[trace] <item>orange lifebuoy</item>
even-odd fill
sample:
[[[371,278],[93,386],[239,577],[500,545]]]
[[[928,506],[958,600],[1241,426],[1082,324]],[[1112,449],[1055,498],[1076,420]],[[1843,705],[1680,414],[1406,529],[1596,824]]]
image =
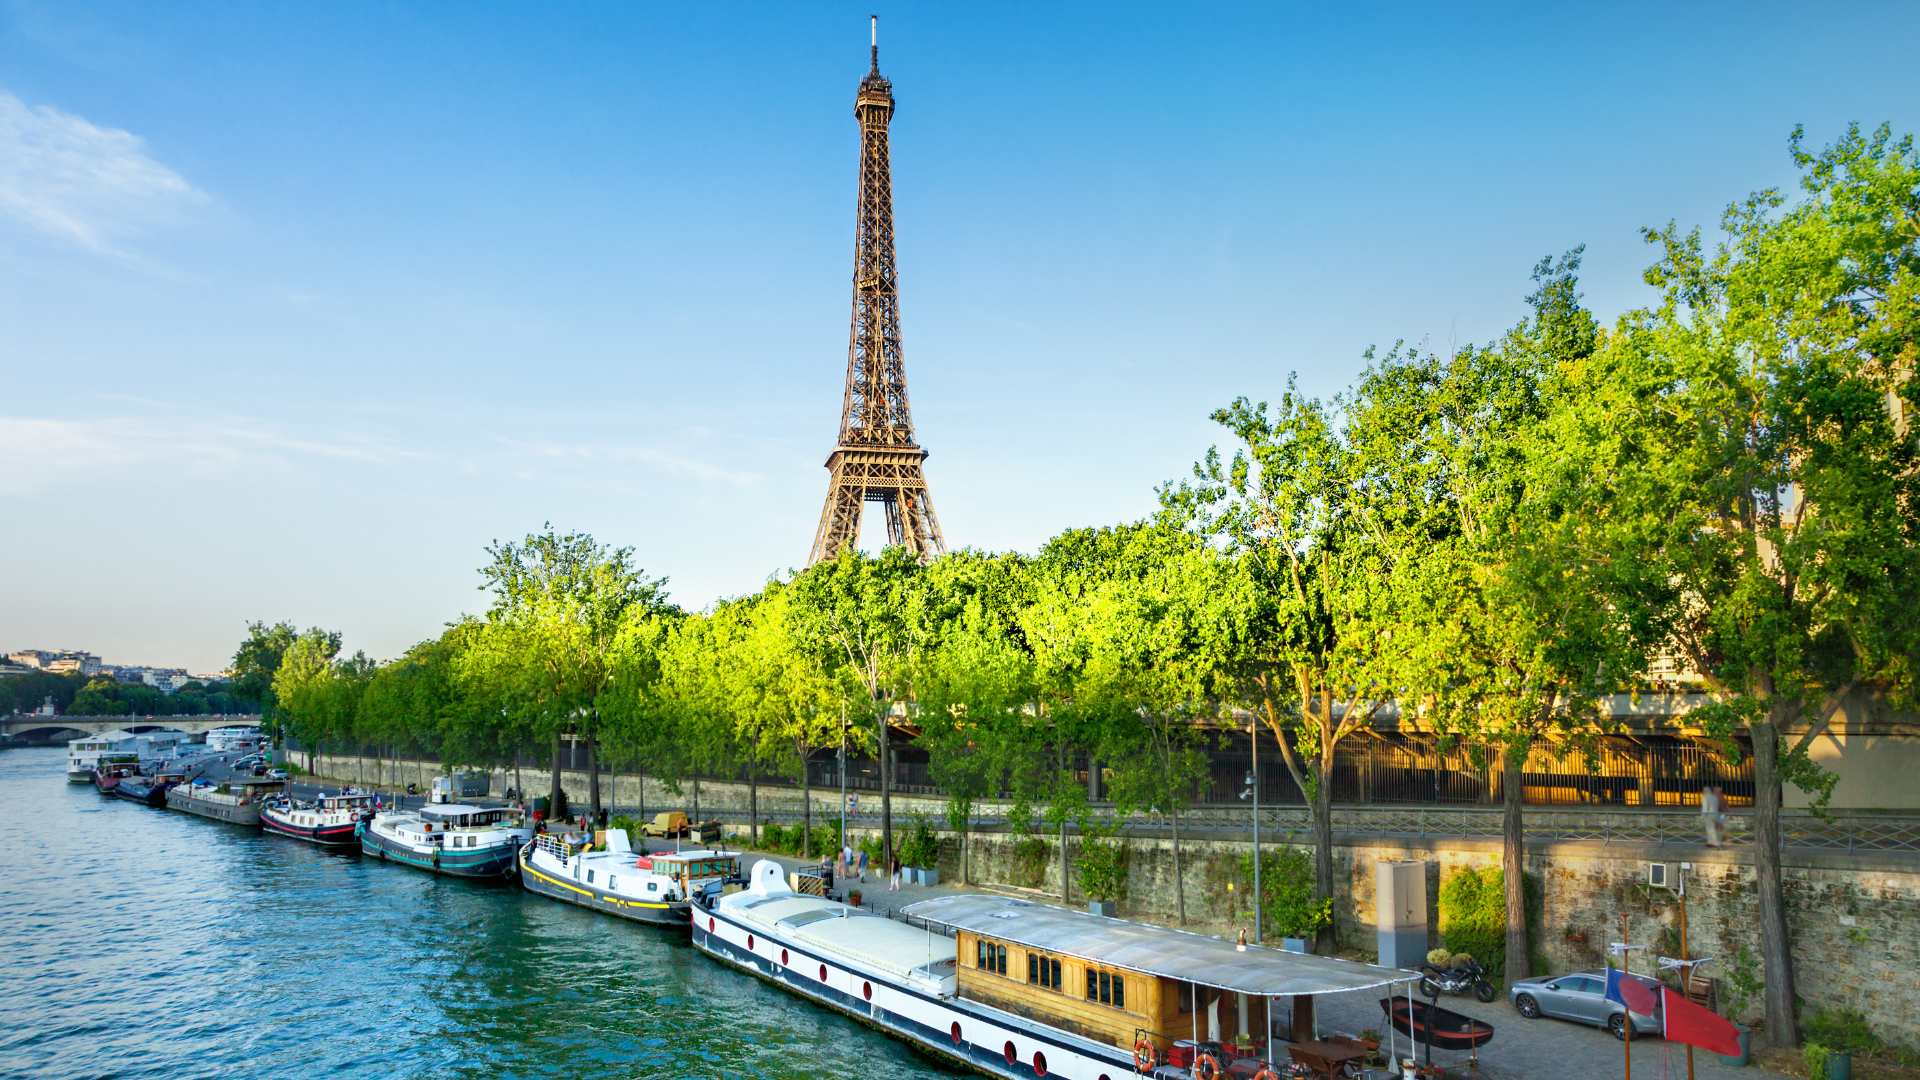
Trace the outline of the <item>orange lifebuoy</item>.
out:
[[[1158,1054],[1157,1048],[1149,1039],[1142,1037],[1136,1043],[1134,1047],[1134,1061],[1137,1072],[1145,1074],[1153,1071],[1157,1064]]]
[[[1263,1064],[1250,1080],[1281,1080],[1280,1074],[1276,1072],[1270,1064]]]
[[[1216,1057],[1210,1052],[1203,1051],[1195,1059],[1193,1067],[1193,1075],[1196,1080],[1220,1080],[1222,1073],[1221,1065]]]

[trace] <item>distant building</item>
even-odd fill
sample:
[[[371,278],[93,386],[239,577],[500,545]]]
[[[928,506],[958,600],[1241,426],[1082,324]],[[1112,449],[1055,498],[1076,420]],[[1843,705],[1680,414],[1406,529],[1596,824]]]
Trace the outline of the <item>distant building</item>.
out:
[[[76,673],[91,676],[100,672],[102,665],[100,656],[82,651],[29,649],[16,651],[7,655],[7,660],[36,670],[58,674]]]

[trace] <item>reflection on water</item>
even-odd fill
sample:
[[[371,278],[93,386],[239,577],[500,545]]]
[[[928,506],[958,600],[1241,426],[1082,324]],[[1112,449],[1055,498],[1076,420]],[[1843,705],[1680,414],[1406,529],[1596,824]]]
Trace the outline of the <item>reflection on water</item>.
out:
[[[0,818],[14,828],[0,900],[0,950],[6,975],[0,997],[0,1074],[41,1077],[284,1076],[780,1077],[809,1075],[948,1077],[957,1075],[904,1045],[704,958],[679,935],[622,922],[504,886],[447,879],[168,810],[147,809],[66,781],[61,749],[0,751]]]

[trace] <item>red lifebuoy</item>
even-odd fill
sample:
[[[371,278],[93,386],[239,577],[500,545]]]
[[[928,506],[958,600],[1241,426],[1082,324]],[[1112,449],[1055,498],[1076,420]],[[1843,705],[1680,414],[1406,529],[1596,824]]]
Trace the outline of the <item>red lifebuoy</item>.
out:
[[[1275,1071],[1271,1065],[1264,1064],[1249,1080],[1281,1080],[1280,1074]]]
[[[1137,1073],[1150,1074],[1158,1066],[1158,1049],[1150,1040],[1143,1036],[1136,1043],[1134,1047],[1134,1061]]]
[[[1219,1060],[1210,1052],[1203,1051],[1195,1059],[1193,1067],[1194,1080],[1219,1080],[1223,1075]]]

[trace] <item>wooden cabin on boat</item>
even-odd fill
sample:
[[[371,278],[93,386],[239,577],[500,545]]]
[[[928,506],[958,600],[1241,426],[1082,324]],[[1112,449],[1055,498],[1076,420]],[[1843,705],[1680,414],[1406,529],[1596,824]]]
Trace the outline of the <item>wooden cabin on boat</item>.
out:
[[[1215,1043],[1247,1057],[1264,1057],[1268,1036],[1303,1043],[1315,1039],[1314,1002],[1317,994],[1390,989],[1415,978],[1413,973],[1351,961],[1236,944],[1222,939],[995,895],[961,894],[920,901],[904,910],[909,917],[952,929],[957,942],[957,996],[1095,1041],[1132,1050],[1148,1043],[1157,1062],[1183,1064],[1195,1044]]]

